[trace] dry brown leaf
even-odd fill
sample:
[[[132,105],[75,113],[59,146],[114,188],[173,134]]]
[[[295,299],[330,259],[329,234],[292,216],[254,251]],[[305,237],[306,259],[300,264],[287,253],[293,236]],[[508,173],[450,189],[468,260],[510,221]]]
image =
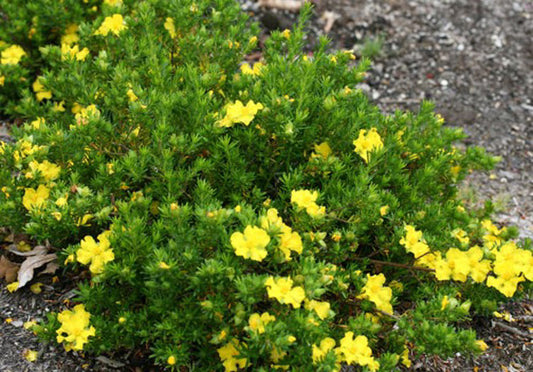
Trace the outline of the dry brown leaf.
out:
[[[18,288],[22,287],[26,284],[33,278],[34,270],[56,259],[57,259],[57,255],[53,253],[51,254],[40,255],[28,257],[22,264],[18,273],[18,280],[19,284]]]
[[[15,281],[17,277],[17,274],[19,270],[19,265],[8,260],[5,256],[1,256],[0,259],[0,279],[5,278],[6,283],[11,283]]]
[[[54,263],[53,261],[48,263],[44,270],[40,271],[38,275],[51,274],[55,274],[58,268],[59,270],[59,266],[55,261]]]

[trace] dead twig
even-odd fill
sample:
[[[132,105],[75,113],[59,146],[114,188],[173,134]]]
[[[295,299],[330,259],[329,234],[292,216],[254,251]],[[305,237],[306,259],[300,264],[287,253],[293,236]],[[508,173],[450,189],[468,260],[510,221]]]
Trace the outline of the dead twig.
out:
[[[533,339],[533,335],[527,333],[515,328],[505,324],[498,321],[493,320],[492,323],[493,326],[497,326],[502,329],[506,331],[517,335],[528,339]]]

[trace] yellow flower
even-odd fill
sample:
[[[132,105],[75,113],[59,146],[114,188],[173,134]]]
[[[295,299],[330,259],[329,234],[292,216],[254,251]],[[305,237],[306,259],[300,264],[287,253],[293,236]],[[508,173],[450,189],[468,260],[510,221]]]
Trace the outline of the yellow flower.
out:
[[[176,29],[175,26],[173,18],[167,17],[164,24],[164,28],[169,32],[171,38],[174,39],[177,35]]]
[[[58,343],[64,343],[65,351],[76,350],[82,350],[85,343],[88,343],[88,338],[95,335],[95,328],[92,326],[89,327],[90,321],[90,313],[86,312],[83,304],[75,306],[72,311],[66,310],[58,314],[58,320],[61,324],[61,327],[56,331],[57,335],[56,339]]]
[[[106,231],[98,235],[98,244],[91,236],[87,236],[80,242],[80,248],[76,253],[78,262],[85,265],[90,264],[89,270],[94,274],[99,274],[103,272],[105,263],[114,260],[114,253],[110,247],[109,236],[111,232],[110,231]]]
[[[482,340],[477,340],[476,343],[481,351],[484,351],[488,349],[488,345]]]
[[[445,310],[447,307],[449,303],[448,297],[449,296],[445,295],[442,300],[441,303],[441,311]]]
[[[270,238],[266,231],[258,227],[249,225],[245,228],[244,233],[234,232],[230,238],[231,244],[235,251],[236,255],[249,259],[257,261],[262,261],[268,254],[266,247],[270,241]]]
[[[52,95],[52,91],[46,91],[44,87],[41,83],[38,77],[37,79],[33,84],[32,86],[34,91],[36,95],[36,99],[40,102],[44,99],[51,99]]]
[[[130,88],[126,93],[130,102],[134,102],[138,100],[138,98],[135,94],[133,90]]]
[[[340,342],[339,352],[343,355],[347,364],[351,364],[355,363],[362,366],[367,366],[371,371],[375,371],[379,369],[379,363],[372,358],[372,351],[368,345],[368,340],[366,336],[357,336],[354,340],[354,336],[353,332],[346,332],[344,338]]]
[[[40,208],[45,203],[49,196],[50,190],[44,185],[39,185],[37,190],[30,188],[26,188],[25,191],[22,202],[24,207],[29,211],[30,211],[36,208]]]
[[[425,242],[422,236],[422,232],[415,229],[414,226],[408,225],[405,226],[406,234],[400,241],[400,244],[404,246],[408,252],[413,253],[415,258],[418,258],[424,255],[430,251],[429,247]]]
[[[301,254],[303,250],[302,240],[298,232],[292,232],[289,227],[289,230],[284,232],[281,236],[280,240],[280,244],[279,248],[284,255],[286,260],[288,261],[292,258],[290,256],[292,250],[297,253]]]
[[[306,301],[305,306],[306,309],[315,311],[319,318],[322,320],[326,319],[329,316],[331,307],[329,302],[322,302],[314,300],[310,300],[312,301]]]
[[[84,61],[90,52],[89,51],[86,47],[81,50],[79,50],[79,46],[77,45],[70,46],[70,45],[65,43],[61,45],[61,48],[62,60],[76,59],[74,60],[79,61]]]
[[[0,76],[0,86],[4,86],[5,80],[5,76],[1,75]]]
[[[9,292],[13,292],[17,290],[20,282],[16,281],[11,283],[7,285],[6,284],[6,288]]]
[[[249,328],[253,331],[258,333],[261,334],[265,332],[265,326],[269,323],[276,320],[275,316],[270,315],[268,312],[265,312],[260,315],[257,313],[252,314],[249,319]]]
[[[380,214],[381,216],[385,216],[387,214],[389,210],[389,206],[387,205],[380,207]]]
[[[166,263],[162,261],[160,261],[158,266],[160,269],[164,269],[166,270],[170,269],[170,266]]]
[[[316,364],[325,358],[328,353],[335,347],[335,340],[329,337],[322,339],[321,341],[319,346],[318,346],[314,344],[312,346],[312,356],[313,364]]]
[[[261,75],[261,70],[266,66],[260,62],[258,62],[253,65],[252,69],[248,63],[244,63],[240,66],[241,72],[245,75],[250,75],[257,76]]]
[[[332,151],[328,143],[329,142],[323,142],[320,144],[315,144],[314,147],[314,153],[311,154],[311,159],[321,159],[319,158],[326,160],[331,155]]]
[[[107,36],[110,32],[118,36],[123,30],[127,29],[125,22],[121,14],[114,14],[114,15],[106,17],[102,24],[94,34],[96,35]]]
[[[458,240],[461,244],[466,245],[471,241],[464,230],[458,228],[452,231],[452,236]]]
[[[289,304],[296,308],[300,308],[302,302],[305,298],[305,292],[303,288],[299,286],[293,288],[293,280],[289,277],[283,277],[276,279],[270,277],[265,281],[265,285],[267,288],[268,298],[275,298],[282,304]]]
[[[62,168],[46,160],[41,163],[32,160],[29,164],[30,172],[27,172],[25,175],[26,178],[34,178],[35,172],[39,172],[44,179],[48,182],[54,180],[58,177]]]
[[[363,288],[361,294],[357,297],[363,299],[367,299],[375,304],[376,308],[387,313],[392,314],[393,310],[392,306],[390,302],[392,298],[392,289],[388,287],[383,286],[386,280],[385,276],[383,274],[375,275],[371,275],[367,274],[367,282]]]
[[[24,349],[23,355],[26,360],[30,362],[32,362],[36,361],[38,356],[38,352],[33,350],[26,349],[25,351]]]
[[[409,350],[406,345],[401,356],[401,363],[408,368],[410,368],[412,364],[412,363],[409,358]]]
[[[13,45],[2,51],[1,56],[1,64],[5,64],[14,65],[18,64],[22,57],[26,55],[25,51],[20,46],[16,45]]]
[[[316,200],[318,197],[318,191],[313,191],[307,190],[301,189],[303,190],[292,190],[291,195],[291,203],[296,205],[299,208],[306,209],[306,212],[312,217],[320,217],[326,214],[325,207],[316,204]]]
[[[289,29],[285,29],[281,34],[284,38],[289,39],[291,35],[291,31]]]
[[[168,357],[167,362],[171,366],[176,364],[176,359],[174,355],[172,355]]]
[[[239,341],[233,338],[229,343],[222,347],[217,350],[219,356],[223,363],[226,372],[232,372],[236,371],[240,368],[245,368],[247,363],[247,358],[238,358],[240,353],[237,348],[239,347]]]
[[[122,5],[123,4],[123,0],[104,0],[104,2],[103,3],[108,5],[111,6],[118,7]]]
[[[369,160],[369,153],[382,149],[384,145],[378,132],[376,128],[371,128],[368,132],[364,129],[360,130],[359,135],[357,139],[352,142],[355,147],[355,152],[362,157],[367,164]]]
[[[248,126],[255,117],[258,111],[265,107],[260,103],[255,103],[250,100],[245,106],[239,99],[233,103],[228,104],[225,106],[226,112],[226,116],[217,122],[218,126],[223,127],[232,127],[236,123],[241,123]]]

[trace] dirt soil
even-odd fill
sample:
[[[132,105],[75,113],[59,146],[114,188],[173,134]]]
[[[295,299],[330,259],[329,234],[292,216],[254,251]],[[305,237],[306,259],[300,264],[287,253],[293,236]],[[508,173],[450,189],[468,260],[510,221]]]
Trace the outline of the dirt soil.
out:
[[[462,187],[466,198],[475,204],[491,196],[501,207],[497,222],[519,226],[522,237],[533,237],[533,128],[532,124],[533,46],[533,2],[523,0],[315,0],[315,11],[309,27],[309,50],[315,45],[319,35],[329,35],[332,49],[353,49],[360,56],[364,40],[383,36],[384,44],[365,82],[360,86],[386,113],[398,109],[417,110],[422,99],[432,100],[448,125],[462,127],[469,136],[465,144],[483,146],[495,155],[501,156],[502,160],[493,173],[472,175]],[[148,367],[137,367],[132,355],[127,353],[99,359],[66,352],[59,346],[39,343],[22,325],[27,320],[43,318],[46,312],[58,309],[71,295],[70,290],[48,281],[42,294],[35,295],[26,289],[10,295],[0,283],[0,371],[146,371]],[[485,354],[474,360],[458,355],[447,360],[430,357],[417,359],[413,364],[412,370],[443,371],[533,371],[533,335],[529,330],[533,325],[533,301],[526,299],[505,306],[516,321],[474,319],[471,324],[490,347]],[[289,28],[296,19],[296,14],[283,10],[260,8],[255,1],[240,0],[242,7],[261,23],[265,34],[271,30]],[[39,351],[37,362],[29,363],[22,355],[26,349]],[[328,33],[323,32],[327,17],[336,19]],[[0,128],[0,136],[5,136],[5,129]]]

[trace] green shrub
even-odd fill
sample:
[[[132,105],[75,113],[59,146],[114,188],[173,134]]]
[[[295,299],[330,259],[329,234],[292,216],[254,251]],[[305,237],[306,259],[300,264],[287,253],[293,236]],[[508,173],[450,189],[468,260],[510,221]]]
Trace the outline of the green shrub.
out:
[[[80,48],[71,53],[54,44],[40,49],[47,68],[39,73],[42,90],[52,95],[42,102],[28,92],[15,110],[27,123],[12,130],[15,142],[0,149],[0,225],[55,247],[66,269],[89,272],[91,278],[79,283],[78,305],[55,316],[37,328],[43,337],[63,343],[65,348],[99,353],[148,346],[156,363],[170,367],[206,370],[269,369],[336,370],[342,362],[373,370],[394,370],[399,362],[409,366],[409,353],[478,353],[484,346],[471,331],[460,328],[473,314],[493,311],[496,303],[514,295],[520,281],[531,280],[531,248],[514,243],[515,230],[497,227],[487,219],[491,210],[467,211],[457,198],[457,184],[473,169],[489,169],[496,161],[479,148],[457,149],[452,145],[465,137],[460,130],[445,127],[429,102],[423,102],[418,113],[381,114],[357,87],[370,63],[365,59],[354,65],[352,53],[327,54],[324,38],[311,59],[302,54],[303,26],[311,11],[305,6],[300,22],[293,31],[275,32],[266,42],[262,63],[252,67],[241,63],[257,46],[257,26],[251,26],[234,1],[146,0],[104,9],[101,15],[79,24]],[[77,57],[84,47],[90,52],[83,58]]]

